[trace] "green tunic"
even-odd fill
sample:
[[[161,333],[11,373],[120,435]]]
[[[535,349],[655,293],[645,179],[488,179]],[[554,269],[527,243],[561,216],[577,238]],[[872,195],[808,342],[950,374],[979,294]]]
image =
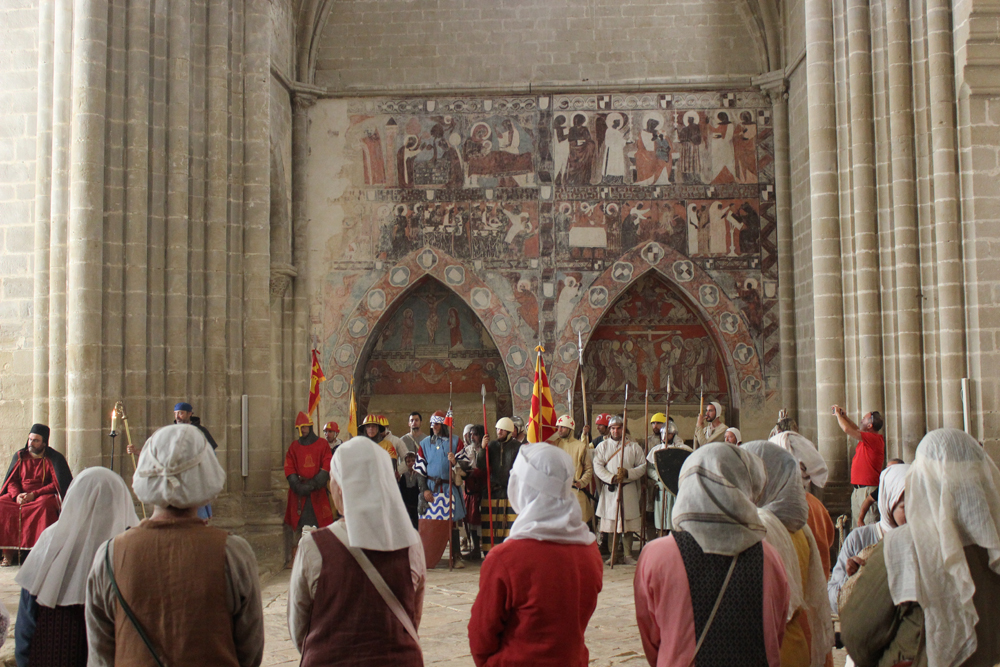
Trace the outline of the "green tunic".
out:
[[[919,603],[910,602],[895,606],[890,595],[883,542],[877,545],[860,572],[852,593],[840,611],[841,637],[850,655],[858,667],[892,667],[900,662],[912,660],[913,667],[926,667],[927,661],[924,633],[924,615]],[[978,646],[976,652],[964,663],[962,667],[993,667],[1000,662],[1000,616],[996,613],[1000,606],[1000,576],[990,570],[987,550],[977,546],[965,547],[965,555],[976,590],[972,599],[979,617],[976,629]]]

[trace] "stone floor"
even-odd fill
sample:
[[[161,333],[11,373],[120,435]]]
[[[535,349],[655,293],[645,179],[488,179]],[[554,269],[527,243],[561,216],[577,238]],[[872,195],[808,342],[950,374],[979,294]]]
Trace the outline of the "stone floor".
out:
[[[478,566],[471,564],[464,569],[448,572],[447,568],[439,568],[429,572],[421,627],[420,631],[426,664],[444,667],[473,667],[473,662],[468,650],[467,622],[478,588]],[[590,666],[601,667],[627,664],[637,666],[646,664],[636,626],[632,592],[632,583],[635,567],[616,566],[614,570],[605,568],[604,586],[585,638],[590,651]],[[293,667],[299,664],[299,654],[289,638],[286,619],[287,591],[290,571],[285,570],[273,575],[265,575],[262,592],[265,618],[265,642],[264,667]],[[15,617],[20,590],[15,582],[16,568],[0,569],[0,600]],[[13,665],[13,625],[0,652],[0,665]],[[835,667],[844,665],[844,651],[834,651]]]

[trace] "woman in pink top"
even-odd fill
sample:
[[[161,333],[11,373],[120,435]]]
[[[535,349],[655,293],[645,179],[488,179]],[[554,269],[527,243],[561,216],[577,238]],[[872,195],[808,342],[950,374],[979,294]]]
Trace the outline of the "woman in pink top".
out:
[[[671,535],[649,542],[640,556],[634,582],[636,616],[648,664],[658,667],[707,667],[739,665],[746,667],[778,667],[790,592],[779,555],[764,541],[765,529],[759,519],[754,500],[763,490],[767,478],[762,461],[751,453],[721,442],[703,446],[688,458],[681,471],[677,498],[672,514],[675,530]]]

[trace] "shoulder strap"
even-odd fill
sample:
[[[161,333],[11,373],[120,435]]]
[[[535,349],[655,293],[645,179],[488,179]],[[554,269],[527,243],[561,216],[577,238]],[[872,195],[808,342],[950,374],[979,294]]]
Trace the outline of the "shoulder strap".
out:
[[[696,644],[694,656],[693,656],[690,664],[692,667],[695,663],[697,655],[710,629],[715,618],[720,605],[729,584],[735,568],[739,554],[735,554],[733,558],[731,564],[709,617]]]
[[[114,574],[110,558],[110,545],[114,538],[111,538],[105,544],[105,567],[118,602],[121,606],[123,611],[146,646],[158,667],[165,667],[165,663],[161,660],[148,636],[134,614],[132,610],[123,597],[117,584]]]
[[[350,547],[344,525],[338,522],[332,525],[332,531],[335,537],[340,541],[356,560],[387,605],[419,647],[420,643],[418,633],[411,619],[394,593],[376,568],[360,548]]]

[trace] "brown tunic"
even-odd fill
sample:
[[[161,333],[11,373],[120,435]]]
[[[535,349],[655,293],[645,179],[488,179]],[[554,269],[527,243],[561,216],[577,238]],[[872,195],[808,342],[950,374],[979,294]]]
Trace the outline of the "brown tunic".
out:
[[[202,520],[195,518],[170,521],[146,521],[116,538],[112,556],[115,578],[122,594],[166,665],[211,665],[215,667],[239,667],[232,630],[233,620],[226,603],[226,531],[206,526]],[[115,616],[115,663],[132,667],[155,667],[155,661],[119,604]]]
[[[329,530],[317,530],[311,534],[322,557],[322,567],[317,584],[308,633],[303,643],[301,667],[337,666],[364,667],[423,667],[422,651],[389,608],[367,576],[347,549]],[[412,584],[408,548],[390,552],[364,550],[366,554],[393,592],[411,619],[415,621],[415,592]]]

